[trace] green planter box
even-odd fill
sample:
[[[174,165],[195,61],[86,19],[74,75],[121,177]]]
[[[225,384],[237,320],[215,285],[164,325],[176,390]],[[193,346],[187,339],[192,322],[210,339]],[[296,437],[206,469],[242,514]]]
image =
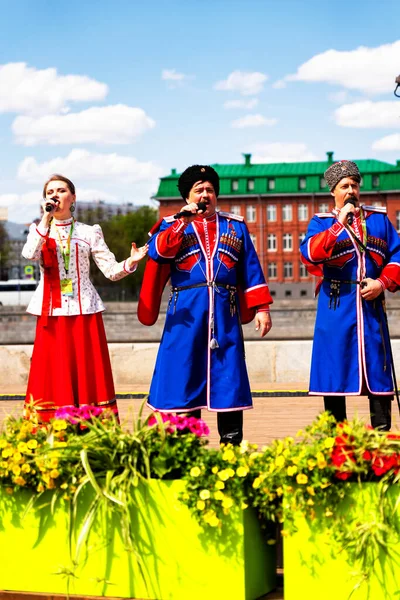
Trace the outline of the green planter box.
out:
[[[298,530],[295,534],[284,538],[284,600],[298,600],[302,598],[309,600],[346,600],[351,596],[351,600],[393,600],[400,597],[400,538],[396,549],[398,555],[395,560],[382,551],[371,572],[369,581],[355,588],[360,581],[359,573],[349,563],[346,552],[338,553],[337,546],[332,543],[328,530],[298,515],[296,519]],[[370,483],[360,485],[353,484],[349,495],[337,509],[338,513],[345,514],[351,503],[360,513],[360,523],[363,523],[363,514],[369,511],[372,519],[376,513],[377,485]],[[400,486],[392,486],[388,492],[392,497],[394,506],[400,494]]]
[[[275,549],[264,543],[255,514],[247,508],[233,524],[228,537],[219,537],[212,532],[204,533],[185,506],[178,500],[178,495],[184,487],[183,481],[167,481],[151,480],[148,486],[140,487],[135,493],[137,508],[131,516],[139,563],[134,553],[126,551],[121,535],[121,524],[115,514],[98,515],[92,526],[87,544],[73,576],[65,576],[72,566],[68,544],[68,516],[66,507],[57,505],[53,516],[48,508],[29,511],[22,521],[21,517],[30,498],[29,491],[21,491],[12,496],[0,489],[0,590],[64,594],[68,593],[89,596],[110,596],[115,597],[172,600],[254,600],[275,588]],[[82,499],[78,512],[78,519],[91,500],[89,491]]]

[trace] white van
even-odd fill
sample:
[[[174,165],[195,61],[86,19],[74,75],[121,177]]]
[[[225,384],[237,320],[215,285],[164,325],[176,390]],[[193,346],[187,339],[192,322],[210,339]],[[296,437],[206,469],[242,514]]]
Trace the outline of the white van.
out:
[[[12,279],[7,281],[0,281],[0,305],[18,305],[27,306],[34,293],[37,286],[38,282],[32,279]]]

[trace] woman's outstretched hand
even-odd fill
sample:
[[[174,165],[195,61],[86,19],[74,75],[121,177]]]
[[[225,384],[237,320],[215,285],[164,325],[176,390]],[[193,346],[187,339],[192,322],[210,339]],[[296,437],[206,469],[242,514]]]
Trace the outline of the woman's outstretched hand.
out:
[[[145,257],[148,251],[148,246],[146,243],[144,246],[137,248],[136,243],[132,242],[131,252],[130,256],[127,260],[128,265],[131,270],[139,261]]]

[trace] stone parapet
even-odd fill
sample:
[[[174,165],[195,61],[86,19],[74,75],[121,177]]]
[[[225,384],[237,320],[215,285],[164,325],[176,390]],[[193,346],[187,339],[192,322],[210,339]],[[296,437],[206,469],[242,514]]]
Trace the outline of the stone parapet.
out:
[[[262,341],[245,341],[246,361],[252,390],[263,389],[267,382],[275,388],[290,389],[291,385],[303,382],[305,390],[307,386],[311,357],[312,340],[262,340]],[[152,375],[159,344],[154,342],[144,342],[140,343],[110,343],[109,347],[112,367],[116,389],[125,388],[130,385],[140,385],[147,391]],[[12,389],[24,390],[27,382],[32,351],[32,344],[6,345],[0,346],[0,393],[5,393],[5,389]],[[400,340],[393,340],[392,344],[395,362],[398,366],[400,359]]]
[[[160,342],[165,319],[166,301],[162,305],[160,315],[156,324],[151,327],[142,326],[138,321],[136,314],[137,303],[107,303],[103,317],[108,341],[111,343],[136,342]],[[268,336],[268,340],[311,340],[313,337],[316,307],[316,300],[301,299],[297,300],[276,300],[271,308],[273,326]],[[14,307],[2,306],[0,310],[0,344],[18,344],[33,343],[35,334],[36,318],[26,313],[24,307]],[[391,334],[392,338],[400,338],[400,298],[388,294],[388,312]],[[254,322],[243,326],[245,340],[257,340],[259,336],[254,327]]]

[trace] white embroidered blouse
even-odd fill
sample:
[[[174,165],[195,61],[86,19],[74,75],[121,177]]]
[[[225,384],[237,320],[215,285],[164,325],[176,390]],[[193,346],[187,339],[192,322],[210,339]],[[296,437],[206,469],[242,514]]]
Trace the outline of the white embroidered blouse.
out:
[[[118,262],[106,244],[100,224],[91,226],[75,221],[70,246],[70,260],[68,274],[66,272],[62,255],[60,249],[60,238],[65,250],[67,247],[67,243],[71,228],[72,220],[61,220],[53,219],[49,232],[41,225],[31,224],[26,242],[22,251],[22,256],[29,260],[40,261],[40,282],[27,308],[27,312],[36,315],[42,315],[42,310],[44,283],[44,275],[43,260],[41,255],[42,247],[45,242],[47,234],[57,242],[57,259],[60,279],[72,279],[73,294],[71,296],[63,294],[61,298],[61,308],[50,308],[49,314],[53,316],[66,316],[97,313],[105,310],[104,304],[89,278],[90,256],[91,254],[96,264],[106,277],[113,281],[120,280],[136,270],[136,265],[130,271],[126,261]]]

